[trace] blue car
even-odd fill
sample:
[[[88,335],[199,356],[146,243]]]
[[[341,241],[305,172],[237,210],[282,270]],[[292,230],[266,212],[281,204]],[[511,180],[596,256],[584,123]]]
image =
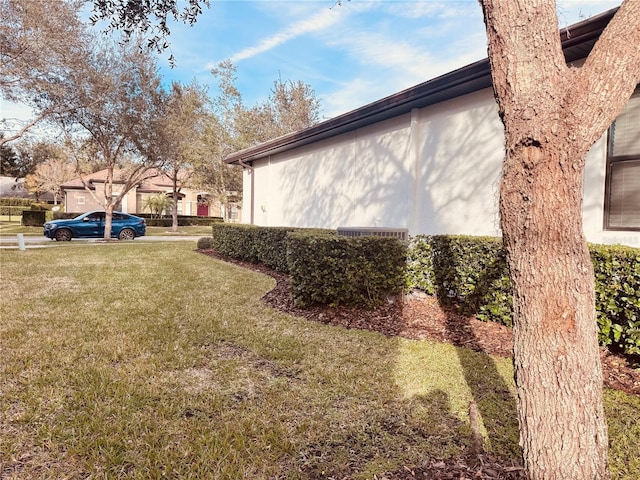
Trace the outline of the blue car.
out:
[[[44,235],[49,238],[58,241],[69,241],[73,238],[103,238],[105,225],[105,211],[93,211],[80,215],[74,219],[60,220],[53,220],[44,224]],[[146,224],[145,219],[132,215],[120,212],[113,212],[112,219],[111,238],[116,237],[121,240],[132,240],[136,237],[145,235],[146,231]]]

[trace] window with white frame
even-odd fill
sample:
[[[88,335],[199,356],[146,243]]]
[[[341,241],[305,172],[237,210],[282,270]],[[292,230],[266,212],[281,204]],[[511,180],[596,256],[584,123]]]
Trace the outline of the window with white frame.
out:
[[[78,196],[77,199],[77,204],[80,205],[84,205],[85,203],[85,197],[83,196]]]
[[[609,144],[607,162],[607,175],[605,197],[605,214],[604,225],[607,230],[629,230],[640,231],[640,87],[634,93],[627,105],[612,125],[609,131]]]

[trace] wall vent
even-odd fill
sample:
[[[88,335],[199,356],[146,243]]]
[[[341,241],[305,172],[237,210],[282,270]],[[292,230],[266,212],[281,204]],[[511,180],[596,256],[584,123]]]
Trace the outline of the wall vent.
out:
[[[408,241],[408,229],[373,227],[338,227],[337,231],[339,235],[350,237],[367,236],[375,236],[397,238],[403,241]]]

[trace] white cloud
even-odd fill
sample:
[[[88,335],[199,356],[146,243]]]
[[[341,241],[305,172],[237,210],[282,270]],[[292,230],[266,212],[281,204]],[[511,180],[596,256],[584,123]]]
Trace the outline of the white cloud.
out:
[[[432,18],[436,19],[451,18],[458,18],[462,16],[469,16],[476,10],[480,11],[481,7],[477,2],[454,2],[432,1],[418,1],[416,2],[393,2],[386,5],[390,14],[400,17],[416,19],[419,18]]]
[[[376,96],[375,92],[379,90],[380,84],[370,79],[357,78],[348,82],[340,84],[336,90],[320,97],[323,107],[325,117],[331,118],[363,106],[382,97]]]
[[[340,13],[334,9],[326,8],[310,17],[297,22],[282,31],[264,39],[256,45],[252,46],[233,54],[230,58],[233,63],[248,59],[277,47],[297,37],[308,33],[320,31],[329,28],[341,19]]]

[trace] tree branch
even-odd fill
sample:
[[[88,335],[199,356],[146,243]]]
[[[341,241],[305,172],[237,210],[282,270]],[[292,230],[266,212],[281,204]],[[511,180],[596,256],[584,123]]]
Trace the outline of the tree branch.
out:
[[[625,0],[598,40],[583,66],[577,73],[578,80],[575,85],[586,84],[587,88],[583,88],[576,97],[574,111],[585,110],[578,108],[578,104],[594,105],[603,104],[607,107],[600,110],[596,116],[591,115],[587,118],[578,119],[579,123],[589,130],[586,134],[594,143],[610,125],[625,106],[640,81],[640,14],[640,0]]]

